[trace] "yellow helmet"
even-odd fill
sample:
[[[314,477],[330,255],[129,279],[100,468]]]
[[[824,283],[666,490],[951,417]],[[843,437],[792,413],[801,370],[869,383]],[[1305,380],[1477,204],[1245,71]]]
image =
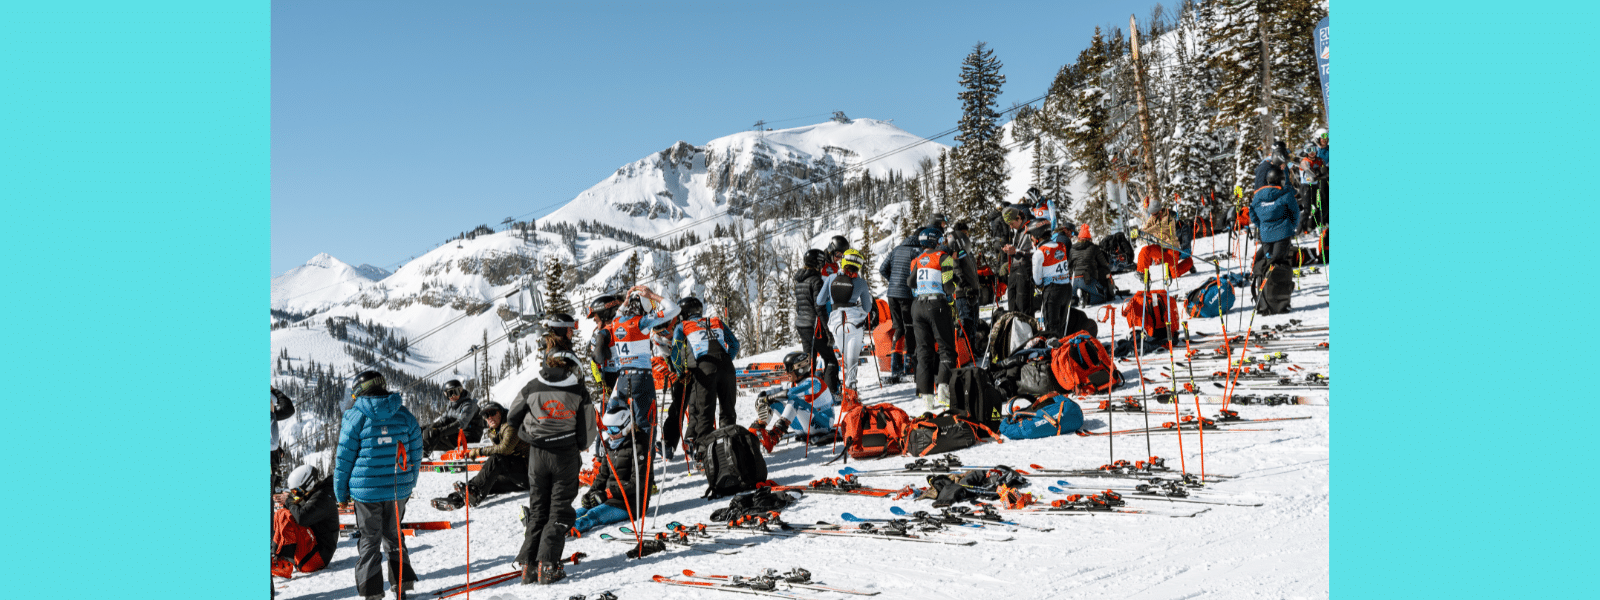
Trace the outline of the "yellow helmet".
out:
[[[865,261],[864,256],[858,250],[852,249],[844,251],[839,263],[841,269],[854,266],[859,273],[863,269],[863,265]]]

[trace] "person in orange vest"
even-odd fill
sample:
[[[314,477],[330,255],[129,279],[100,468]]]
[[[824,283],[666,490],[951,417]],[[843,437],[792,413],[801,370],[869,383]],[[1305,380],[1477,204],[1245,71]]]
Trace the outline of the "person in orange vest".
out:
[[[655,293],[647,286],[637,285],[628,290],[622,312],[605,327],[610,343],[608,351],[610,358],[617,366],[618,375],[610,398],[624,400],[630,405],[635,431],[645,436],[637,445],[648,452],[654,435],[655,417],[655,388],[651,360],[653,352],[650,331],[659,325],[669,322],[678,315],[680,308],[676,303]],[[660,306],[657,310],[649,311],[642,304],[646,299]]]
[[[687,414],[688,426],[684,434],[692,459],[700,461],[706,449],[697,444],[715,430],[717,417],[720,410],[722,427],[736,424],[736,402],[737,388],[733,360],[738,356],[740,344],[732,329],[715,316],[707,317],[703,315],[703,302],[690,295],[679,302],[681,322],[675,329],[672,338],[675,344],[686,347],[694,360],[688,364],[687,372],[694,382],[689,392]]]
[[[949,373],[956,368],[957,358],[954,345],[953,306],[953,292],[956,286],[969,284],[958,280],[958,271],[955,267],[953,252],[946,246],[939,245],[940,233],[932,229],[924,229],[918,236],[919,243],[925,251],[912,261],[911,267],[916,297],[912,307],[912,321],[915,332],[917,365],[915,379],[917,393],[927,410],[932,411],[949,406]]]
[[[1027,231],[1034,241],[1035,248],[1032,254],[1032,271],[1035,285],[1041,292],[1042,315],[1041,324],[1046,331],[1058,336],[1062,335],[1073,303],[1072,280],[1070,271],[1069,250],[1065,244],[1059,241],[1048,240],[1051,233],[1048,221],[1036,220]]]

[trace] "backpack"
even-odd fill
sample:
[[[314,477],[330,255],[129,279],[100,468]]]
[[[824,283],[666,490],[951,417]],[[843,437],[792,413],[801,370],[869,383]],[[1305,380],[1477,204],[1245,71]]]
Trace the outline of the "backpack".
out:
[[[1017,389],[1018,393],[1037,397],[1052,393],[1063,393],[1069,391],[1061,387],[1052,369],[1052,365],[1047,354],[1039,359],[1027,362],[1021,367]]]
[[[872,353],[876,359],[879,372],[892,372],[891,358],[894,353],[904,353],[905,340],[893,340],[893,323],[888,301],[882,298],[874,300],[874,308],[878,315],[878,326],[871,331]]]
[[[1035,439],[1075,432],[1081,428],[1083,423],[1083,413],[1078,404],[1064,396],[1057,395],[1047,398],[1041,398],[1039,402],[1018,414],[1008,415],[1000,425],[999,432],[1009,439]]]
[[[1290,312],[1290,296],[1294,289],[1293,278],[1291,268],[1280,264],[1270,264],[1259,282],[1256,311],[1259,315],[1267,315],[1284,314]]]
[[[706,449],[703,462],[704,474],[709,486],[702,498],[716,499],[755,489],[758,483],[767,480],[767,467],[761,452],[760,443],[750,431],[736,425],[727,425],[709,434],[703,443]]]
[[[1138,329],[1142,327],[1147,334],[1154,334],[1157,330],[1167,328],[1169,324],[1176,325],[1179,321],[1176,302],[1171,299],[1164,290],[1153,290],[1148,292],[1136,292],[1123,308],[1122,313],[1130,329]]]
[[[1060,346],[1051,351],[1051,367],[1057,381],[1064,389],[1086,394],[1109,391],[1122,384],[1123,379],[1106,348],[1095,338],[1083,331],[1062,341]]]
[[[1233,307],[1235,300],[1235,296],[1231,285],[1227,285],[1219,278],[1212,278],[1186,296],[1185,305],[1185,312],[1192,318],[1213,318],[1225,313]]]
[[[859,459],[904,453],[905,449],[905,432],[911,419],[903,410],[888,403],[880,403],[856,408],[845,413],[841,419],[845,448],[850,457]]]
[[[1038,321],[1030,315],[1019,312],[1008,312],[999,316],[991,328],[989,349],[990,363],[998,363],[1013,354],[1035,336],[1040,329]]]
[[[311,573],[322,569],[325,565],[322,555],[315,552],[317,544],[314,533],[308,528],[295,523],[289,509],[279,509],[273,514],[272,535],[274,557],[271,568],[272,575],[284,578],[290,578],[296,570],[305,573]]]
[[[950,408],[961,410],[972,416],[974,421],[992,429],[998,427],[1002,418],[1001,411],[1006,399],[1004,394],[996,386],[987,370],[977,367],[957,368],[951,372],[950,385]]]
[[[965,411],[947,410],[936,416],[925,416],[912,421],[906,429],[907,453],[920,456],[950,452],[974,446],[986,437],[990,440],[1000,442],[999,438],[989,427],[967,420]]]

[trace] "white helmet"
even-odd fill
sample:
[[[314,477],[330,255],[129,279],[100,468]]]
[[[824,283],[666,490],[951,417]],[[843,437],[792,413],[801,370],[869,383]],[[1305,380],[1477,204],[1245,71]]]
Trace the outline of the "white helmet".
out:
[[[292,471],[287,480],[287,484],[290,489],[298,489],[304,491],[308,491],[320,481],[321,477],[319,469],[311,464],[303,464]]]

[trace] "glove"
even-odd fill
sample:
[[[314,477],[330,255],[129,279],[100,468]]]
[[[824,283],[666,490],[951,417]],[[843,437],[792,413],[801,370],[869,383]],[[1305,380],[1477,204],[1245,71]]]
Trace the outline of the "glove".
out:
[[[477,458],[481,456],[482,449],[476,448],[466,450],[465,458],[472,459]]]
[[[581,502],[582,507],[586,509],[591,509],[603,503],[603,499],[599,492],[590,492],[582,497]]]

